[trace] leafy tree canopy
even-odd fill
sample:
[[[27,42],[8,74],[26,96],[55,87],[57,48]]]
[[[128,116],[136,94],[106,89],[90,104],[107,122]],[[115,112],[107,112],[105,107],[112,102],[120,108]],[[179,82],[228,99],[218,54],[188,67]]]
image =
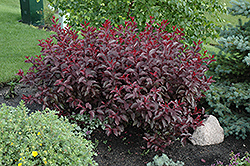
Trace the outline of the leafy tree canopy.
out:
[[[145,27],[145,23],[150,21],[149,15],[155,17],[157,22],[164,19],[168,19],[170,25],[174,26],[176,25],[180,28],[184,28],[185,32],[188,37],[187,41],[190,43],[194,40],[200,39],[205,41],[208,36],[214,38],[216,36],[215,28],[216,24],[206,18],[205,14],[208,13],[212,15],[218,19],[220,19],[219,14],[227,12],[224,5],[220,4],[218,0],[115,0],[111,1],[107,0],[48,0],[52,6],[58,9],[62,10],[62,15],[69,13],[66,17],[70,25],[75,28],[79,28],[81,23],[87,21],[91,23],[90,25],[98,27],[108,18],[114,25],[124,24],[125,20],[129,20],[129,16],[135,17],[135,21],[138,23],[138,27],[141,31]]]

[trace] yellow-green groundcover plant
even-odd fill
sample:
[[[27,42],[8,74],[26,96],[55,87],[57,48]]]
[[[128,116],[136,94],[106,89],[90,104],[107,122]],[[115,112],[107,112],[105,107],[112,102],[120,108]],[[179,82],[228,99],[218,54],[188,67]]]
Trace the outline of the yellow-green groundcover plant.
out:
[[[93,144],[84,138],[81,133],[75,134],[74,132],[75,126],[69,123],[67,119],[62,118],[58,118],[55,111],[46,110],[42,112],[33,113],[28,116],[27,112],[29,111],[24,105],[22,101],[17,108],[7,106],[4,104],[0,105],[0,165],[14,165],[21,166],[48,165],[52,166],[59,165],[80,165],[82,166],[97,165],[97,164],[92,157],[97,154],[93,151]]]

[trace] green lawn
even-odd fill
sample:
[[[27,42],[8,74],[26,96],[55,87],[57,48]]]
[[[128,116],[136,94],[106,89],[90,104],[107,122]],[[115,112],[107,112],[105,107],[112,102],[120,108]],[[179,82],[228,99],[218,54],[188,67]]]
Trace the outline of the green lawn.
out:
[[[18,22],[18,20],[21,20],[21,16],[20,1],[18,0],[0,0],[0,59],[0,84],[3,82],[7,82],[12,80],[16,77],[15,75],[21,67],[26,72],[30,66],[25,63],[25,56],[30,55],[35,55],[40,53],[40,49],[38,45],[38,39],[44,39],[48,37],[51,33],[36,29],[28,25]]]

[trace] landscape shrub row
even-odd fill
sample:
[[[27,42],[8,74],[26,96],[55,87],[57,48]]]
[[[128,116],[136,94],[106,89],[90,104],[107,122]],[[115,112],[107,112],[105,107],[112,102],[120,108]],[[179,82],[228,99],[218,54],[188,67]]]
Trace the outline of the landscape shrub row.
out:
[[[3,104],[0,107],[0,116],[2,120],[0,124],[1,133],[0,138],[1,142],[0,147],[0,159],[2,165],[32,165],[36,164],[41,165],[73,165],[77,164],[84,165],[98,165],[92,158],[95,154],[93,151],[93,146],[91,142],[86,140],[83,136],[83,133],[75,133],[77,126],[69,123],[67,119],[63,118],[58,118],[55,111],[51,111],[47,109],[45,111],[33,113],[29,116],[26,114],[31,111],[25,107],[22,101],[18,107],[10,107]],[[165,165],[173,166],[171,165],[184,165],[184,163],[179,161],[175,162],[169,158],[164,154],[161,156],[155,156],[152,161],[146,165],[162,166]],[[243,165],[245,166],[250,165],[249,153],[246,152],[245,156],[241,158],[239,153],[235,154],[232,151],[229,166],[234,165]],[[224,166],[223,162],[219,161],[215,164],[210,165],[212,166]]]
[[[233,134],[242,138],[246,137],[250,127],[250,123],[243,123],[248,121],[249,117],[249,94],[247,90],[249,85],[250,69],[250,54],[249,33],[250,21],[243,23],[239,18],[239,24],[235,26],[229,25],[223,28],[216,27],[203,15],[199,14],[208,12],[217,15],[225,12],[225,6],[221,5],[218,1],[203,1],[197,0],[187,3],[183,0],[169,1],[167,2],[149,1],[142,3],[138,1],[88,1],[68,1],[48,0],[53,7],[63,10],[62,14],[71,13],[67,17],[68,23],[77,29],[81,29],[81,23],[88,20],[91,25],[98,27],[104,22],[106,18],[110,19],[112,25],[118,27],[119,24],[124,25],[124,22],[131,16],[135,16],[139,31],[143,31],[147,21],[149,21],[148,15],[154,15],[158,21],[168,17],[170,25],[176,25],[185,29],[182,33],[187,34],[185,40],[191,43],[194,39],[201,38],[206,41],[207,36],[216,36],[216,33],[212,32],[215,28],[220,36],[218,48],[221,50],[216,55],[217,62],[209,65],[210,71],[207,75],[213,75],[217,83],[211,90],[207,91],[206,103],[201,103],[207,106],[207,113],[215,115],[220,121],[225,131],[225,135]],[[228,8],[229,13],[234,16],[237,15],[249,17],[250,9],[250,4],[243,0],[231,1],[232,7]],[[167,26],[166,30],[170,31],[172,26]],[[229,87],[231,89],[230,94],[227,91]],[[198,26],[197,22],[202,22]],[[225,117],[225,109],[227,113]],[[148,7],[151,6],[150,11]],[[216,9],[219,13],[215,12]]]
[[[172,142],[176,137],[182,137],[181,142],[184,143],[186,138],[190,137],[192,132],[196,127],[201,125],[204,118],[205,109],[197,109],[197,103],[208,89],[213,80],[205,76],[205,72],[208,70],[207,65],[214,61],[213,57],[209,55],[200,53],[202,41],[195,42],[191,48],[183,44],[184,33],[174,25],[171,32],[165,31],[168,24],[167,19],[157,24],[152,16],[143,31],[139,31],[136,23],[131,16],[131,21],[125,21],[125,26],[122,25],[112,26],[108,19],[100,28],[91,27],[88,22],[83,24],[80,32],[72,30],[68,27],[65,29],[61,29],[54,19],[53,29],[56,33],[44,40],[40,40],[40,45],[42,48],[42,55],[27,57],[26,62],[33,64],[25,76],[22,70],[17,74],[22,77],[20,82],[32,86],[37,87],[38,91],[35,96],[24,96],[25,102],[36,102],[41,104],[45,107],[58,110],[60,116],[70,117],[76,114],[88,114],[91,120],[97,118],[102,122],[108,119],[105,130],[108,135],[112,133],[118,135],[122,133],[127,125],[131,123],[146,130],[144,139],[148,142],[146,147],[161,150]]]
[[[186,138],[190,136],[193,130],[200,125],[206,116],[203,107],[200,111],[196,106],[200,99],[206,95],[204,106],[207,105],[207,113],[216,115],[224,129],[225,135],[234,134],[245,139],[250,130],[249,117],[250,108],[249,77],[250,70],[249,66],[249,22],[242,24],[240,20],[238,26],[220,30],[221,37],[219,41],[221,52],[216,55],[217,62],[210,64],[214,57],[200,53],[202,42],[195,43],[190,47],[184,45],[186,32],[174,26],[171,31],[167,21],[157,22],[151,17],[145,28],[141,28],[141,24],[147,21],[139,20],[139,28],[133,18],[122,25],[117,24],[113,27],[112,21],[106,20],[100,28],[91,27],[86,22],[77,28],[82,31],[74,31],[69,28],[62,30],[58,25],[54,25],[55,34],[45,40],[41,40],[42,54],[35,57],[27,57],[26,62],[34,64],[25,77],[21,69],[18,75],[22,76],[21,82],[38,87],[39,92],[34,96],[24,96],[25,102],[38,102],[49,108],[58,110],[60,115],[68,117],[71,121],[75,121],[81,126],[87,127],[92,124],[90,130],[85,128],[85,133],[105,124],[107,135],[113,133],[118,136],[129,123],[145,129],[145,135],[144,139],[148,141],[148,147],[157,150],[162,150],[180,135],[184,144]],[[247,13],[250,5],[243,1],[233,1],[233,7],[229,9],[234,15]],[[214,75],[217,83],[208,88],[212,82],[210,75]],[[84,121],[87,119],[93,120],[98,123],[97,127],[92,121]],[[212,69],[209,73],[207,65]],[[245,160],[249,159],[246,154]],[[207,80],[205,75],[209,75]]]

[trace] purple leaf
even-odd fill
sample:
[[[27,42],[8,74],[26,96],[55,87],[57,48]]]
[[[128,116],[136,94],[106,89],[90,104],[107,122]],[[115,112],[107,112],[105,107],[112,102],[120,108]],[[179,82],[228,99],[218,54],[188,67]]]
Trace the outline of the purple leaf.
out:
[[[112,76],[112,75],[110,71],[106,70],[104,72],[105,75],[113,77]]]
[[[98,113],[104,115],[104,112],[102,110],[98,109],[97,112]]]
[[[90,103],[86,103],[85,107],[91,110],[92,109],[92,105]]]
[[[134,97],[134,95],[129,93],[128,93],[124,96],[124,100],[126,100]]]
[[[69,116],[78,111],[80,115],[87,111],[91,119],[96,118],[103,120],[109,118],[105,131],[109,135],[113,132],[116,136],[122,132],[129,121],[134,125],[138,127],[142,126],[156,133],[152,136],[146,134],[147,147],[163,151],[166,146],[169,145],[174,137],[182,136],[182,143],[189,136],[190,132],[198,126],[202,124],[204,111],[196,109],[197,104],[199,100],[209,88],[210,84],[213,82],[212,77],[206,78],[205,74],[208,70],[207,64],[215,60],[213,56],[206,56],[205,58],[198,52],[201,48],[201,41],[195,42],[196,46],[190,47],[182,44],[185,38],[183,30],[175,26],[172,28],[165,27],[169,24],[166,20],[158,23],[151,17],[144,30],[140,31],[136,26],[135,20],[131,16],[131,21],[125,21],[125,27],[121,25],[112,26],[111,21],[107,20],[100,28],[90,27],[88,23],[84,23],[81,31],[82,37],[78,38],[78,31],[74,31],[70,28],[63,32],[58,24],[53,25],[54,34],[47,39],[38,41],[42,51],[40,55],[31,56],[26,58],[25,62],[32,64],[26,75],[21,69],[17,74],[21,77],[20,82],[31,86],[38,86],[38,92],[33,96],[23,96],[25,102],[33,102],[42,103],[44,108],[57,109],[60,116]]]
[[[120,123],[120,117],[116,116],[115,119],[115,124],[118,126]]]
[[[95,115],[94,111],[89,111],[90,117],[91,122],[95,116]]]
[[[128,119],[126,115],[120,115],[121,119],[122,119],[127,122],[128,122]]]
[[[149,56],[152,56],[154,53],[155,55],[156,49],[153,49],[149,51]]]

